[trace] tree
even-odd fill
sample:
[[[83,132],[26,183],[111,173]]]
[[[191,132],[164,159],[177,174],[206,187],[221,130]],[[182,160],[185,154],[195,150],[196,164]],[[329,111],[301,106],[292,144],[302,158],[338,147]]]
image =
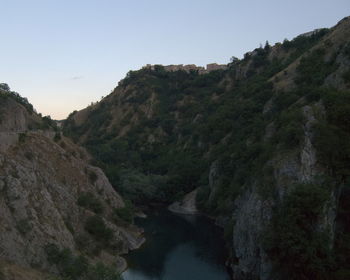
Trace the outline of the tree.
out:
[[[5,83],[0,83],[0,89],[6,91],[10,91],[10,87]]]
[[[230,58],[231,63],[235,63],[239,61],[239,59],[237,57],[233,56]]]

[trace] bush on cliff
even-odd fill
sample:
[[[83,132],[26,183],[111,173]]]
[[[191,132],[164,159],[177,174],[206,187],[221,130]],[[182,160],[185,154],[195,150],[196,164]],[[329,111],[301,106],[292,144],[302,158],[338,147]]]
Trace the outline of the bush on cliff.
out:
[[[282,205],[276,211],[271,227],[266,234],[265,241],[265,245],[269,255],[276,263],[276,273],[284,275],[288,275],[288,279],[294,280],[301,279],[329,279],[329,271],[331,270],[332,262],[327,229],[321,229],[317,227],[320,221],[323,209],[329,198],[329,191],[326,186],[320,185],[304,184],[300,184],[286,197]]]

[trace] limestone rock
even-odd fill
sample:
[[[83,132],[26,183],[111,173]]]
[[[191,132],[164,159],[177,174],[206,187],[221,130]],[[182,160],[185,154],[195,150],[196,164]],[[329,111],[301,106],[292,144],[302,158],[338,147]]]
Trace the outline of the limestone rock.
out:
[[[55,244],[60,248],[68,248],[76,255],[81,253],[77,241],[82,234],[88,235],[85,229],[85,221],[94,214],[91,209],[80,207],[77,202],[80,196],[85,193],[91,193],[104,209],[100,216],[113,233],[113,237],[111,243],[116,244],[118,249],[111,252],[103,252],[95,258],[104,261],[109,256],[120,267],[125,269],[125,262],[118,256],[140,246],[144,240],[141,234],[141,230],[134,226],[119,226],[112,221],[113,209],[125,206],[122,198],[113,188],[104,174],[99,168],[92,166],[88,163],[89,156],[85,151],[63,136],[58,142],[52,141],[55,133],[52,129],[46,131],[31,129],[30,125],[41,121],[40,117],[34,113],[30,114],[25,107],[9,98],[6,102],[7,107],[0,107],[1,112],[7,116],[0,122],[0,251],[0,258],[24,269],[32,267],[53,271],[47,260],[47,256],[44,249],[46,245],[51,243]]]

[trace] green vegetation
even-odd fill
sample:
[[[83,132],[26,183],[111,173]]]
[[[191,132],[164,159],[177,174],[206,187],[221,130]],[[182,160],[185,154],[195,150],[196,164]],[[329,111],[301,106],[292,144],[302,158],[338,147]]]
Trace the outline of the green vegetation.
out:
[[[61,133],[60,132],[56,132],[54,137],[54,141],[57,142],[61,140]]]
[[[276,177],[279,159],[299,160],[307,136],[316,150],[318,164],[323,165],[323,178],[331,178],[331,184],[324,180],[318,183],[293,186],[273,219],[273,224],[266,234],[266,246],[271,257],[279,268],[276,272],[290,275],[291,279],[321,279],[338,274],[337,279],[349,274],[347,265],[349,248],[343,244],[349,239],[346,215],[350,213],[346,202],[341,198],[343,204],[339,220],[344,225],[336,231],[336,248],[330,251],[328,229],[318,229],[322,212],[332,191],[342,185],[348,184],[350,172],[350,112],[349,71],[338,67],[339,60],[350,56],[350,44],[345,44],[329,52],[335,43],[329,39],[320,41],[330,30],[323,29],[307,36],[300,36],[291,41],[285,41],[274,49],[268,43],[248,54],[241,60],[234,58],[228,69],[202,74],[192,71],[188,73],[184,71],[166,72],[162,66],[129,72],[126,78],[120,82],[117,89],[108,98],[108,102],[101,101],[90,108],[89,120],[78,126],[71,116],[64,125],[64,133],[74,139],[86,139],[83,143],[94,157],[95,163],[103,169],[116,190],[137,205],[153,202],[169,203],[198,187],[197,204],[201,211],[218,216],[231,217],[235,207],[234,201],[248,188],[254,186],[262,198],[276,200]],[[128,208],[115,210],[114,216],[116,221],[132,221],[132,211]],[[215,193],[209,186],[208,173],[214,162],[217,166],[214,183]],[[337,89],[328,87],[334,77],[335,72],[345,82]],[[128,108],[120,121],[113,119],[112,112],[123,108]],[[231,220],[226,226],[225,231],[229,241],[235,223]],[[296,68],[287,66],[301,58]],[[280,85],[283,90],[277,90],[273,83]]]
[[[24,143],[25,142],[27,138],[27,134],[25,133],[20,133],[19,136],[19,143]]]
[[[187,73],[183,71],[167,72],[160,66],[154,70],[144,69],[137,71],[130,71],[118,87],[129,90],[123,103],[133,106],[134,112],[129,111],[127,120],[138,114],[141,120],[132,127],[125,136],[117,138],[115,132],[107,130],[106,124],[99,121],[105,118],[106,112],[113,107],[113,98],[107,103],[101,102],[93,108],[88,122],[78,127],[70,117],[65,124],[64,134],[77,138],[82,134],[91,131],[85,145],[94,156],[97,164],[104,169],[113,186],[125,197],[138,204],[153,202],[170,202],[199,186],[202,186],[199,199],[199,206],[205,211],[217,214],[225,214],[232,211],[233,201],[247,185],[251,184],[251,178],[265,176],[260,188],[272,193],[272,188],[265,183],[271,181],[272,172],[264,173],[264,166],[277,150],[284,150],[298,149],[303,142],[303,129],[304,121],[301,110],[303,103],[296,104],[299,99],[305,96],[312,102],[321,98],[318,90],[305,90],[310,78],[316,88],[325,76],[333,62],[323,63],[320,59],[324,53],[316,52],[303,59],[298,70],[297,80],[300,86],[291,92],[275,92],[269,79],[290,63],[281,60],[268,58],[272,48],[267,43],[264,48],[258,48],[241,61],[235,61],[227,71],[215,71],[202,75],[195,72]],[[216,160],[220,163],[221,181],[215,198],[209,203],[207,199],[209,195],[208,189],[203,186],[208,185],[208,171],[211,163]],[[309,37],[302,37],[282,47],[288,50],[297,50],[302,44],[313,45],[327,32],[323,31]],[[152,92],[158,100],[152,117],[148,118],[133,105],[147,103]],[[231,87],[226,88],[222,80],[236,76],[237,65],[246,66],[250,60],[246,79],[235,80]],[[268,141],[263,141],[266,125],[275,122],[275,132]],[[312,67],[316,60],[322,72],[319,77],[308,76],[309,71],[314,71]],[[271,99],[271,109],[264,113],[264,106]],[[154,134],[155,142],[144,141]],[[305,82],[299,77],[305,77]]]
[[[336,69],[337,65],[335,64],[333,60],[326,62],[324,57],[326,52],[325,49],[318,48],[306,57],[302,58],[299,65],[297,69],[299,74],[295,82],[299,85],[303,86],[308,85],[314,85],[318,86],[323,84],[325,78]]]
[[[327,113],[325,117],[315,126],[315,144],[319,153],[320,158],[324,164],[329,167],[330,175],[340,178],[340,181],[345,182],[350,175],[350,159],[348,155],[350,154],[350,143],[348,140],[350,136],[350,96],[349,92],[337,91],[332,89],[323,92],[323,98]]]
[[[127,223],[133,223],[134,217],[134,210],[132,204],[129,200],[126,200],[125,203],[125,207],[119,208],[114,209],[114,221],[115,219],[117,223],[119,220],[120,219]]]
[[[54,128],[57,132],[57,125],[55,121],[50,118],[52,117],[48,116],[44,116],[43,118],[42,116],[42,122],[38,128],[41,129],[45,130],[50,128]]]
[[[320,39],[326,35],[329,31],[328,29],[322,29],[314,33],[310,36],[299,36],[295,38],[291,41],[289,41],[285,39],[282,45],[283,48],[288,51],[291,51],[291,54],[289,56],[288,60],[291,61],[295,60],[297,58],[306,51],[312,48],[315,44],[319,42]]]
[[[348,71],[343,74],[343,78],[346,84],[349,85],[350,83],[350,70]]]
[[[344,46],[343,51],[344,55],[349,59],[350,59],[350,43],[348,43]]]
[[[91,240],[88,235],[88,234],[83,233],[76,236],[75,237],[75,241],[78,249],[82,252],[86,251],[91,245]]]
[[[350,275],[350,186],[348,182],[346,185],[344,185],[340,194],[339,204],[339,208],[337,216],[337,229],[335,239],[334,249],[335,261],[335,266],[333,275],[334,279],[339,280],[349,279]]]
[[[122,279],[113,267],[110,267],[105,265],[101,263],[97,263],[97,264],[91,267],[89,271],[89,273],[86,279],[89,280],[118,280]]]
[[[22,219],[20,220],[19,220],[16,226],[17,230],[23,235],[25,235],[32,230],[32,225],[31,225],[29,220],[27,219]]]
[[[204,76],[194,72],[188,73],[182,71],[172,72],[165,72],[162,66],[153,71],[146,69],[129,73],[120,86],[124,87],[133,85],[133,91],[145,93],[156,92],[159,102],[155,108],[155,114],[151,119],[144,118],[138,124],[131,128],[125,137],[116,139],[113,133],[107,133],[103,126],[96,129],[89,137],[85,145],[93,154],[98,164],[103,168],[111,182],[122,195],[137,203],[146,203],[150,201],[168,202],[176,199],[182,194],[190,191],[200,185],[208,184],[207,177],[209,166],[212,159],[237,152],[242,153],[245,149],[248,156],[239,159],[238,153],[233,160],[227,159],[228,164],[238,159],[242,162],[241,171],[236,180],[241,179],[251,166],[246,160],[263,151],[259,145],[246,146],[246,139],[247,135],[253,135],[253,141],[258,142],[264,134],[264,120],[261,109],[265,102],[273,95],[271,83],[266,82],[267,78],[277,71],[270,67],[259,76],[255,76],[224,94],[225,89],[218,85],[223,77],[232,72],[214,71]],[[65,135],[83,133],[89,130],[91,122],[103,112],[96,108],[93,112],[94,118],[77,128],[71,118],[65,123]],[[160,127],[165,134],[156,137],[162,144],[144,142],[150,133],[156,134]],[[213,93],[222,94],[217,103],[212,103],[211,98]],[[219,141],[228,135],[228,145]],[[134,104],[136,100],[127,98],[124,102]],[[202,157],[208,150],[212,151],[206,159]],[[234,142],[231,134],[233,130],[237,132]],[[174,119],[175,112],[180,112],[179,119]],[[188,98],[192,98],[195,102],[184,102]],[[261,55],[266,56],[268,50],[264,50]],[[228,167],[227,172],[235,171]],[[194,124],[196,118],[201,120]],[[105,107],[111,106],[110,102]],[[183,105],[177,103],[182,101]]]
[[[105,223],[103,219],[99,216],[95,215],[90,217],[86,220],[85,226],[85,230],[92,235],[95,239],[95,240],[107,245],[113,237],[113,231],[105,225]]]
[[[46,253],[48,262],[52,265],[56,265],[58,269],[60,274],[64,279],[75,280],[121,280],[119,273],[113,268],[100,263],[93,265],[89,264],[87,259],[82,256],[74,256],[70,250],[71,249],[59,249],[57,245],[53,244],[48,244],[45,248]]]
[[[27,98],[22,97],[16,92],[11,91],[9,86],[7,84],[1,83],[0,86],[0,104],[4,102],[6,100],[10,98],[14,100],[23,106],[29,111],[27,112],[33,113],[34,111],[34,110],[33,106],[29,103]]]
[[[20,96],[17,92],[11,91],[9,85],[2,83],[0,83],[0,105],[3,105],[4,107],[9,106],[9,102],[13,101],[20,105],[24,107],[29,114],[33,116],[33,119],[28,119],[28,130],[37,129],[43,130],[52,129],[58,132],[58,128],[56,122],[52,120],[50,116],[46,116],[42,117],[41,114],[37,114],[32,105],[28,102],[27,98]],[[22,132],[20,135],[20,144],[25,140],[23,133]],[[0,123],[1,121],[1,117],[4,109],[0,108]],[[36,118],[34,117],[36,114]]]
[[[78,198],[77,203],[80,206],[90,210],[96,213],[96,214],[100,214],[103,213],[103,207],[101,203],[92,193],[88,192],[83,192],[85,193],[81,193]]]
[[[317,226],[321,218],[322,213],[325,204],[329,198],[330,190],[327,186],[317,185],[297,185],[285,199],[282,205],[277,210],[271,228],[267,231],[265,243],[270,256],[276,263],[276,272],[288,275],[288,279],[330,279],[329,274],[332,264],[331,254],[329,248],[328,234],[327,229],[318,229]]]

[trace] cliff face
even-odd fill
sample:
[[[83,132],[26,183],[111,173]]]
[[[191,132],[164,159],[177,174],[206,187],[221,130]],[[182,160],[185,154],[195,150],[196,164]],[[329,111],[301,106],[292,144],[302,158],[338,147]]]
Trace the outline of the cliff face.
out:
[[[271,186],[273,190],[272,195],[267,196],[256,186],[261,185],[258,179],[244,189],[235,201],[235,205],[232,217],[233,221],[233,259],[232,268],[235,279],[279,279],[283,277],[275,266],[282,265],[271,258],[271,253],[266,245],[266,239],[267,229],[275,231],[273,219],[286,202],[286,198],[301,184],[327,184],[332,186],[327,193],[327,199],[322,202],[320,212],[313,226],[313,230],[320,232],[327,232],[328,237],[326,246],[333,251],[337,232],[337,221],[339,196],[344,186],[344,177],[337,175],[338,169],[330,175],[330,162],[320,159],[323,151],[315,147],[317,124],[327,118],[333,118],[328,115],[334,113],[326,110],[322,101],[309,105],[301,106],[303,121],[303,135],[301,139],[301,144],[297,149],[293,149],[288,152],[282,151],[268,161],[266,165],[273,169]],[[337,64],[337,70],[329,75],[320,83],[321,87],[330,87],[341,89],[346,89],[345,95],[349,94],[348,90],[349,84],[339,77],[345,76],[344,73],[349,72],[349,57],[345,58],[344,54],[340,51],[344,45],[344,38],[350,35],[350,24],[349,19],[345,19],[334,28],[311,51],[319,48],[321,44],[331,46],[324,59],[334,59]],[[283,72],[285,74],[278,74],[273,78],[276,88],[287,90],[296,87],[295,82],[297,74],[296,70],[302,58],[288,66]],[[270,123],[266,128],[265,139],[272,137],[274,123]],[[305,104],[305,99],[297,101]],[[294,275],[289,275],[290,279],[294,279]],[[292,258],[283,261],[291,262]],[[272,106],[269,100],[267,106]],[[284,231],[290,230],[285,226]],[[318,275],[313,277],[327,277]],[[303,258],[301,253],[298,258]],[[278,150],[278,146],[274,147]],[[328,176],[332,176],[331,180]]]
[[[243,60],[234,60],[226,70],[213,71],[207,74],[179,71],[170,72],[160,67],[129,72],[112,93],[98,103],[72,115],[65,122],[64,130],[66,134],[87,147],[104,168],[113,185],[129,198],[140,204],[150,201],[175,202],[178,209],[196,190],[197,209],[217,217],[217,223],[223,226],[232,248],[232,258],[230,262],[235,279],[296,279],[314,279],[333,278],[335,272],[348,269],[345,259],[346,249],[341,248],[347,233],[343,215],[337,204],[346,192],[350,171],[349,153],[350,125],[348,120],[350,97],[350,19],[346,18],[333,28],[319,30],[273,46],[266,45],[246,54]]]
[[[125,207],[123,200],[115,191],[102,171],[98,168],[87,164],[90,157],[84,149],[80,148],[51,128],[47,129],[31,129],[34,125],[43,127],[43,120],[37,115],[13,99],[11,95],[5,97],[5,93],[2,93],[0,132],[1,143],[0,148],[0,257],[20,266],[55,271],[52,265],[48,263],[47,258],[46,245],[55,244],[59,249],[67,248],[75,255],[85,255],[92,261],[101,260],[123,269],[125,262],[118,256],[139,246],[143,241],[140,235],[140,230],[127,224],[116,224],[113,210]],[[101,247],[93,234],[87,231],[87,221],[97,214],[101,217],[105,225],[111,232],[109,247]],[[97,208],[81,201],[88,196]],[[100,249],[93,253],[87,251],[93,251],[95,247]]]
[[[19,106],[18,102],[12,98],[5,98],[5,92],[2,94],[0,106],[0,149],[4,150],[17,140],[19,133],[24,132],[28,130],[29,126],[37,126],[40,122],[40,117],[35,114],[31,114],[25,107],[21,105]]]
[[[298,184],[320,184],[324,177],[326,172],[325,167],[320,164],[317,158],[317,152],[312,143],[313,139],[312,127],[317,121],[314,115],[314,111],[321,112],[325,109],[317,105],[313,108],[306,106],[302,108],[305,119],[303,142],[300,148],[292,153],[286,154],[280,154],[268,163],[273,167],[273,190],[272,195],[266,196],[266,193],[262,193],[257,186],[259,183],[255,182],[244,191],[235,201],[235,210],[233,213],[233,219],[235,222],[233,226],[233,254],[236,261],[232,263],[232,269],[236,279],[270,279],[273,272],[273,262],[266,251],[266,247],[264,241],[267,229],[271,225],[274,214],[283,204],[287,196],[297,188]],[[322,214],[316,223],[316,227],[328,231],[330,237],[328,246],[333,247],[336,224],[336,216],[338,203],[337,198],[339,191],[339,185],[333,188],[329,193],[329,197],[322,206]]]

